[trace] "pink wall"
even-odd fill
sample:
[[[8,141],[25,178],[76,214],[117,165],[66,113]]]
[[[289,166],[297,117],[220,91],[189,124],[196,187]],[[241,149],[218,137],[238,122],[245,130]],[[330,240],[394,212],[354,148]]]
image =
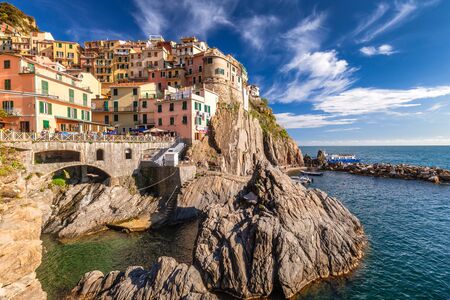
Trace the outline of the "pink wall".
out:
[[[180,137],[189,139],[193,139],[192,120],[193,116],[191,99],[187,99],[185,100],[157,101],[155,101],[154,106],[154,115],[155,127],[166,130],[171,131],[177,132]],[[187,109],[185,110],[182,109],[182,105],[183,101],[187,101]],[[158,104],[162,105],[162,112],[158,114]],[[182,123],[183,116],[187,116],[187,124]],[[170,111],[170,103],[174,103],[174,111]],[[170,117],[174,117],[174,125],[170,125]],[[162,125],[159,125],[158,120],[160,118],[162,118]]]

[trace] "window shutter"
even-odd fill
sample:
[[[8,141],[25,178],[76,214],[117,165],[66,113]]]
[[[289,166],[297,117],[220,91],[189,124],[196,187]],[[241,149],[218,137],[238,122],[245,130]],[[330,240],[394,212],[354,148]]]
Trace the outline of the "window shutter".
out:
[[[77,119],[77,109],[74,109],[74,118]]]
[[[71,118],[71,108],[69,107],[67,107],[67,117],[70,118]]]
[[[44,112],[44,102],[40,101],[39,104],[39,111],[42,115]]]
[[[81,118],[83,121],[85,116],[84,115],[84,110],[81,110]]]
[[[52,115],[52,103],[48,103],[48,114],[51,115]]]

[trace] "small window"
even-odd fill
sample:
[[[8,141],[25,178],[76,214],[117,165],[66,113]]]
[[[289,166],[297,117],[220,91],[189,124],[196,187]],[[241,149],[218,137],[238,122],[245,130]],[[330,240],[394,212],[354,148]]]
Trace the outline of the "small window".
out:
[[[202,68],[201,64],[198,68],[198,71],[201,72],[202,72]]]
[[[125,159],[132,159],[132,150],[128,148],[128,149],[125,150]]]
[[[4,89],[7,90],[11,90],[11,80],[9,79],[5,79],[4,82]]]
[[[104,122],[105,124],[109,124],[109,117],[110,116],[106,115],[104,117]]]
[[[88,106],[88,101],[87,94],[83,93],[83,104],[84,106]]]
[[[73,103],[74,101],[74,91],[73,89],[69,89],[69,101]]]
[[[212,57],[208,57],[207,60],[207,64],[212,64],[213,60],[213,58]]]
[[[118,122],[119,120],[119,115],[115,114],[114,117],[114,122]]]
[[[118,90],[119,89],[115,88],[113,90],[113,95],[116,96],[118,95]]]
[[[133,120],[134,122],[138,122],[138,115],[136,114],[133,115]]]
[[[4,63],[4,69],[10,69],[10,60],[5,60]]]
[[[188,117],[187,116],[183,116],[182,121],[183,124],[187,124],[188,122]]]
[[[162,111],[162,106],[160,103],[158,106],[158,113],[161,113]]]
[[[103,161],[104,159],[104,150],[102,149],[97,149],[96,154],[96,160],[99,161]]]
[[[147,108],[147,101],[143,101],[142,103],[142,107],[145,108]],[[148,98],[148,97],[147,96],[147,98]]]
[[[133,88],[133,95],[137,95],[138,93],[138,89],[137,88]]]
[[[183,101],[182,104],[182,108],[183,110],[187,110],[187,101]]]
[[[158,126],[162,126],[163,125],[162,118],[158,118]]]
[[[174,125],[174,117],[170,117],[170,125]]]
[[[169,109],[170,111],[174,111],[174,103],[170,103]]]

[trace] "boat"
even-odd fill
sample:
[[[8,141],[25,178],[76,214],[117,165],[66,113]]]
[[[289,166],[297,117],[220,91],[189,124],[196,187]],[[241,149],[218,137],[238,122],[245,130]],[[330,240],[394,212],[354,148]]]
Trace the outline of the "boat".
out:
[[[312,179],[307,176],[291,176],[291,179],[295,181],[304,185],[307,185],[313,182],[313,179]]]
[[[323,176],[323,172],[313,171],[301,171],[301,174],[311,176]]]
[[[356,163],[360,162],[360,159],[357,158],[356,155],[352,154],[327,154],[324,152],[328,163],[340,163],[338,162],[345,163]]]

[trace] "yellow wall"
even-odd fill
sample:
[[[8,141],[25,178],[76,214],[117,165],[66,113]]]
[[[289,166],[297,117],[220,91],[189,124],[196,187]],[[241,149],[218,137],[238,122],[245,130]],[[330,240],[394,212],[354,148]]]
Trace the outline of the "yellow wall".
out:
[[[54,60],[59,62],[63,65],[67,67],[69,67],[73,65],[79,65],[80,63],[80,59],[79,55],[80,51],[80,47],[78,43],[58,41],[54,41],[53,44],[53,56]],[[61,58],[57,56],[57,52],[61,52],[63,53],[63,57]],[[74,58],[68,58],[68,54],[72,54],[70,55]]]

